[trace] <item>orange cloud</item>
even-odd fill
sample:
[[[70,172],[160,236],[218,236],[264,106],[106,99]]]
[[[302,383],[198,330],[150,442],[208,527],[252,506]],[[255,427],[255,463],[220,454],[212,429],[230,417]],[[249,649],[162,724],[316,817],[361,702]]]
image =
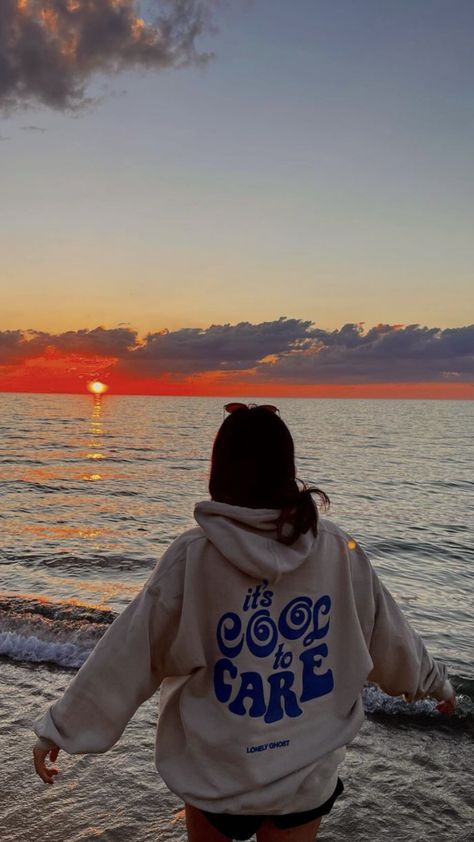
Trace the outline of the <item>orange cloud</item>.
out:
[[[78,393],[86,391],[88,381],[99,378],[106,379],[108,373],[117,362],[117,357],[89,356],[78,353],[64,353],[49,345],[42,355],[26,358],[21,361],[8,365],[0,365],[0,389],[9,392],[35,392]]]

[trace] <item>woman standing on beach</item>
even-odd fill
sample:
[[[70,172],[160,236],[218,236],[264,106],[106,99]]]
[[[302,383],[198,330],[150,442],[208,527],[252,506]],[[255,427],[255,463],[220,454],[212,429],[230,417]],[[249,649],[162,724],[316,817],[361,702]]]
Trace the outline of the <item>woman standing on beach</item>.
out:
[[[256,832],[258,842],[309,842],[343,788],[337,772],[346,750],[364,720],[361,691],[368,678],[392,696],[404,694],[408,701],[429,696],[440,700],[439,710],[453,712],[456,699],[444,667],[433,660],[377,576],[360,545],[329,520],[320,518],[311,493],[317,494],[324,508],[330,503],[323,491],[297,487],[292,436],[274,406],[227,404],[228,413],[214,441],[209,489],[212,500],[195,505],[196,526],[176,539],[161,559],[142,589],[107,631],[61,697],[33,726],[39,739],[34,748],[35,769],[45,783],[53,783],[58,770],[45,764],[47,754],[55,762],[60,747],[70,754],[105,752],[116,743],[136,709],[161,686],[161,708],[156,741],[156,766],[167,786],[185,802],[189,842],[225,842],[229,839],[248,839]]]

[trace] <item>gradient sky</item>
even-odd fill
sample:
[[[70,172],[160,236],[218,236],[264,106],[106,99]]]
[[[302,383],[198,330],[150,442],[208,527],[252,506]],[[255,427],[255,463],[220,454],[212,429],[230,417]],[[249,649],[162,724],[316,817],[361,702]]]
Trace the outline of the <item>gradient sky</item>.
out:
[[[52,333],[124,325],[141,334],[246,321],[253,324],[285,316],[307,320],[330,332],[348,323],[461,327],[473,322],[474,66],[472,43],[474,4],[467,0],[297,0],[235,0],[219,7],[213,16],[219,30],[197,40],[198,47],[216,52],[205,67],[123,72],[116,76],[92,75],[86,93],[100,98],[94,106],[74,114],[42,105],[4,112],[0,124],[0,215],[1,288],[0,331],[33,329]]]

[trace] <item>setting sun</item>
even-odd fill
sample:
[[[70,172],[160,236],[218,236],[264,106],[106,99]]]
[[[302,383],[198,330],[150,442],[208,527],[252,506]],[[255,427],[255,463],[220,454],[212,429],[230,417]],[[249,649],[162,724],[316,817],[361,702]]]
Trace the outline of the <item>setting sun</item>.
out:
[[[106,392],[108,388],[106,384],[96,380],[87,383],[87,389],[95,395],[101,395]]]

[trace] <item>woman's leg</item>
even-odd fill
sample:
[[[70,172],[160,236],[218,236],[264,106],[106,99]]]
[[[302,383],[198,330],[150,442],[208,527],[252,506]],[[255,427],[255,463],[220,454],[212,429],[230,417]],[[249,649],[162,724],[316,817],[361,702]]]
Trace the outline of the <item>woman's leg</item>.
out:
[[[276,827],[271,820],[266,820],[261,826],[257,832],[257,842],[314,842],[318,830],[321,822],[321,817],[303,825],[287,829],[281,829]]]
[[[229,838],[216,829],[207,819],[200,810],[186,803],[185,808],[188,842],[229,842]]]

